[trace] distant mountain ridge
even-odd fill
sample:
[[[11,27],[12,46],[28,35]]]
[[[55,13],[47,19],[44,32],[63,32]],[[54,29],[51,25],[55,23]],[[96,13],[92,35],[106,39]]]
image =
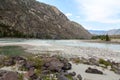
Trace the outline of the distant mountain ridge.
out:
[[[90,33],[94,35],[105,35],[107,31],[101,30],[89,30]]]
[[[90,33],[94,35],[107,35],[105,34],[112,35],[120,35],[120,29],[113,29],[111,30],[106,31],[104,30],[89,30]]]
[[[55,7],[47,4],[41,3],[35,0],[0,0],[0,37],[25,37],[32,38],[49,39],[81,39],[79,38],[86,39],[90,39],[92,36],[87,30],[82,27],[83,26],[75,22],[71,21],[59,10]]]
[[[120,35],[120,29],[114,29],[107,31],[107,34],[112,35]]]

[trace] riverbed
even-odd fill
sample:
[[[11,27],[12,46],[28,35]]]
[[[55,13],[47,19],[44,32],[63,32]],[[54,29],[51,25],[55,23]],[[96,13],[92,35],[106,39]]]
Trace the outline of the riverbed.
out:
[[[116,62],[120,62],[120,44],[115,44],[101,43],[97,43],[87,42],[80,40],[48,40],[32,39],[0,39],[0,46],[13,45],[17,45],[21,46],[25,48],[27,52],[35,54],[49,54],[54,55],[56,54],[65,57],[69,58],[74,57],[78,57],[91,58],[89,57],[99,58],[108,59]],[[75,65],[77,64],[72,64],[73,67],[71,71],[75,71],[77,74],[81,74],[81,75],[83,78],[83,80],[97,80],[95,79],[102,80],[119,80],[120,78],[120,76],[111,71],[107,70],[108,69],[104,70],[100,67],[87,65],[85,64],[81,64]],[[85,70],[89,67],[91,67],[96,68],[102,71],[103,71],[104,75],[93,74],[85,73]]]
[[[115,44],[101,43],[97,43],[85,42],[81,40],[49,40],[33,39],[0,39],[0,44],[1,46],[8,45],[18,45],[22,46],[27,49],[25,50],[31,53],[38,54],[38,53],[43,54],[45,53],[50,54],[57,54],[61,55],[65,57],[81,57],[90,58],[88,57],[100,58],[112,60],[118,62],[120,62],[120,44]]]

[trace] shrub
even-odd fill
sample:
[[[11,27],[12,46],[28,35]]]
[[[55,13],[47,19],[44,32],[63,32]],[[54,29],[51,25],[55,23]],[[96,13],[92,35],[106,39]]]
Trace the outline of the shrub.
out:
[[[106,34],[105,41],[110,41],[110,37],[107,35]]]
[[[105,65],[107,68],[107,66],[111,66],[111,63],[107,61],[106,61],[103,59],[99,59],[99,63]]]
[[[107,35],[96,35],[98,36],[93,36],[92,39],[99,39],[107,41],[110,41],[110,37]]]
[[[77,64],[81,63],[81,60],[79,58],[75,58],[74,57],[73,62]]]
[[[19,74],[18,76],[18,80],[23,80],[23,74]]]
[[[69,80],[73,80],[73,77],[70,75],[66,75],[66,76]]]

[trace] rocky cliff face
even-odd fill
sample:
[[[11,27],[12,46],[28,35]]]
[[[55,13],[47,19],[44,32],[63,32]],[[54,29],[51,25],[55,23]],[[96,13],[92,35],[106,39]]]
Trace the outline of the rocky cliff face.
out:
[[[91,38],[91,34],[80,25],[74,22],[72,22],[60,11],[56,8],[57,7],[52,6],[42,3],[38,2],[34,0],[0,0],[0,36],[3,37],[31,37],[35,38],[48,39],[48,38],[53,39],[61,39],[68,38],[66,39],[81,38],[87,38],[87,39]]]

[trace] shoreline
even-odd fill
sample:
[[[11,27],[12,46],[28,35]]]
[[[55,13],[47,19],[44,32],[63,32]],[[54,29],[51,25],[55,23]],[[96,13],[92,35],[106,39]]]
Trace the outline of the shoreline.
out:
[[[47,54],[51,56],[49,57],[48,58],[48,59],[53,56],[56,55],[60,56],[59,55],[63,57],[62,59],[67,59],[72,58],[72,57],[76,59],[77,58],[83,58],[82,61],[87,61],[90,63],[92,62],[88,61],[91,57],[96,63],[96,61],[101,58],[107,61],[108,60],[110,60],[116,63],[117,62],[119,62],[120,64],[120,52],[115,52],[111,50],[102,49],[90,47],[79,47],[67,46],[63,46],[50,44],[49,46],[45,44],[46,45],[41,44],[37,45],[33,44],[19,44],[21,43],[17,44],[14,43],[10,44],[4,44],[4,43],[1,45],[0,46],[6,46],[11,45],[11,46],[15,45],[16,46],[20,46],[24,48],[28,53],[25,54],[27,54],[32,53],[36,55]],[[103,67],[99,65],[100,66],[95,65],[93,61],[92,63],[93,65],[86,64],[81,63],[75,64],[77,63],[71,63],[72,60],[67,60],[70,61],[71,65],[72,65],[72,69],[68,72],[71,73],[75,72],[76,75],[80,75],[79,74],[82,76],[83,80],[96,80],[97,77],[98,79],[99,80],[119,80],[120,78],[119,74],[114,73],[113,71],[109,70],[109,68],[103,68]],[[91,68],[99,70],[103,72],[103,75],[98,74],[86,73],[85,70],[90,67],[91,67]],[[9,68],[10,67],[6,67],[4,68],[3,66],[2,70],[8,70]],[[57,64],[56,66],[60,64],[54,63]],[[54,62],[54,58],[52,58],[53,60]],[[10,68],[12,69],[15,67]],[[56,59],[55,62],[57,61]],[[45,60],[47,60],[46,58]],[[95,58],[96,60],[94,60]],[[114,65],[113,63],[112,65]],[[16,68],[17,70],[17,67]]]
[[[16,72],[20,75],[21,74],[23,75],[22,78],[26,78],[26,80],[29,80],[29,78],[35,78],[30,76],[28,77],[24,74],[28,74],[32,72],[31,76],[32,75],[36,74],[38,79],[41,74],[45,76],[47,75],[46,74],[50,76],[49,78],[52,77],[54,78],[57,80],[65,80],[63,79],[56,79],[56,78],[60,78],[58,77],[57,77],[56,73],[61,75],[66,78],[66,80],[96,80],[96,77],[99,80],[119,80],[120,78],[120,74],[113,71],[109,67],[110,65],[106,67],[107,68],[101,66],[100,63],[96,62],[100,65],[96,65],[94,58],[92,58],[93,62],[92,61],[87,63],[83,63],[85,62],[84,61],[86,62],[86,60],[89,61],[86,59],[82,59],[83,62],[78,63],[72,62],[75,60],[71,61],[73,60],[69,60],[66,58],[60,57],[56,55],[52,56],[48,55],[35,55],[30,57],[30,55],[28,56],[20,56],[10,57],[1,63],[5,63],[6,66],[2,66],[0,69],[0,71],[8,72],[12,71],[10,72]],[[102,73],[103,74],[96,73],[95,74],[93,70],[91,73],[86,72],[87,68],[88,69],[91,68],[95,70],[101,71]],[[28,66],[30,65],[32,66],[27,68],[31,68],[29,69],[28,69],[26,68],[28,67],[22,64],[24,63],[28,65]],[[12,59],[12,60],[17,62],[14,63],[10,62],[11,60]],[[42,73],[36,72],[36,69],[38,72],[38,70],[42,71]],[[40,66],[42,67],[34,67],[33,69],[33,66]],[[80,77],[77,76],[79,75],[81,76],[80,79],[76,79]],[[32,64],[29,63],[30,60]],[[3,57],[7,57],[5,56],[0,56]],[[46,72],[47,71],[52,71],[50,72]],[[69,77],[65,76],[68,75],[69,75]],[[54,75],[55,77],[51,76]],[[40,62],[40,65],[38,63]],[[22,63],[20,62],[23,61]],[[42,66],[41,63],[43,64]],[[91,63],[93,64],[88,64]],[[64,67],[66,68],[61,68]],[[55,70],[55,75],[54,73]],[[42,60],[43,62],[41,62]],[[112,65],[114,65],[113,63]],[[62,71],[60,70],[64,70]],[[45,71],[45,75],[44,74]],[[45,78],[44,80],[46,80]],[[52,80],[51,78],[50,80]],[[9,64],[10,63],[10,66]],[[66,64],[68,65],[65,65]],[[22,66],[24,67],[21,67]],[[64,71],[65,70],[65,73]]]
[[[77,44],[77,41],[80,45],[79,41],[83,42],[87,42],[90,41],[91,43],[96,41],[94,40],[95,41],[91,40],[73,40],[71,41],[70,39],[70,43],[69,40],[68,43],[67,42],[67,40],[65,41],[63,39],[63,43],[61,40],[61,44],[58,42],[60,44],[57,44],[56,40],[54,44],[54,40],[53,42],[45,41],[33,40],[17,41],[17,39],[12,39],[13,41],[8,42],[4,42],[4,38],[3,39],[3,43],[1,40],[0,45],[1,46],[6,46],[10,45],[21,46],[26,49],[27,53],[28,52],[36,54],[39,53],[41,54],[48,53],[52,55],[53,54],[57,54],[68,57],[83,57],[87,58],[91,57],[100,58],[111,60],[118,62],[120,62],[120,53],[119,49],[118,52],[116,48],[116,50],[112,49],[114,50],[110,50],[110,48],[104,48],[100,47],[100,48],[89,46],[77,46],[65,45],[60,45],[65,43],[64,42],[66,42],[68,44],[69,42],[69,44],[72,42]],[[5,38],[6,41],[9,41],[9,39],[6,40]],[[83,44],[81,45],[85,45],[87,44]],[[95,43],[93,46],[96,45]],[[119,47],[118,45],[117,47]]]
[[[100,43],[113,44],[120,44],[120,39],[114,39],[110,41],[104,41],[97,39],[99,40],[95,40],[91,39],[92,40],[82,40],[80,41],[87,42],[96,43]]]
[[[64,56],[65,57],[71,58],[71,57],[75,58],[73,57],[81,57],[88,58],[92,57],[98,59],[96,58],[100,59],[98,58],[104,58],[102,59],[118,62],[120,62],[120,52],[116,52],[108,49],[104,49],[89,47],[78,47],[68,46],[48,45],[42,45],[44,44],[39,45],[25,44],[4,44],[4,43],[0,45],[1,46],[9,46],[7,45],[14,46],[23,46],[21,47],[25,48],[26,52],[36,54],[46,54],[46,53],[51,55],[55,55],[55,54]]]

